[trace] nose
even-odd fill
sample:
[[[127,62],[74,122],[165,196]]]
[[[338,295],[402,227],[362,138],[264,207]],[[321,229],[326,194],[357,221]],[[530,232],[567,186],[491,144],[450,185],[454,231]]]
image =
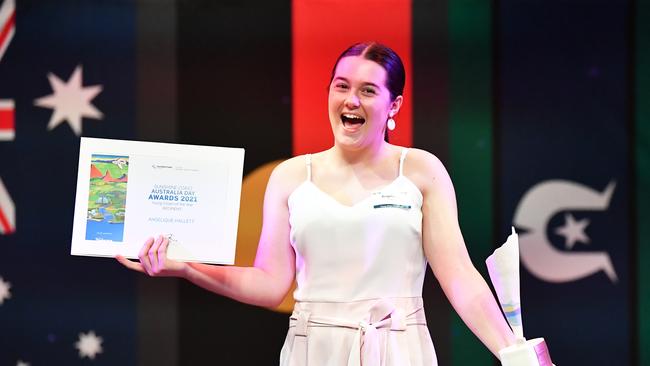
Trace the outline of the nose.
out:
[[[355,93],[351,92],[349,92],[345,100],[345,105],[346,107],[351,109],[358,108],[360,104],[360,101],[358,97]]]

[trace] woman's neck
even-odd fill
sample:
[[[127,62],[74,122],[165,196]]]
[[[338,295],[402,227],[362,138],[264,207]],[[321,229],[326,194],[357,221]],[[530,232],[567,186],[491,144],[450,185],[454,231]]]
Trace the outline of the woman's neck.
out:
[[[358,149],[351,149],[335,144],[330,150],[333,159],[341,163],[351,165],[371,165],[387,157],[391,150],[391,145],[382,140],[377,143]]]

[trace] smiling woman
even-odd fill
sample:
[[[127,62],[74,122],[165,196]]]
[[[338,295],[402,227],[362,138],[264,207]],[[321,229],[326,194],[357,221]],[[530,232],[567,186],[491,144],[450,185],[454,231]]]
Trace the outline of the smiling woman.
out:
[[[166,258],[167,238],[147,239],[140,253],[140,263],[118,258],[126,267],[155,276],[179,276],[211,291],[249,304],[270,307],[279,305],[295,280],[297,285],[293,294],[295,303],[280,360],[282,366],[317,365],[345,365],[428,366],[438,364],[426,323],[421,294],[427,262],[453,306],[470,328],[494,354],[515,341],[486,283],[471,263],[458,225],[454,189],[445,168],[436,157],[426,151],[393,145],[385,141],[385,131],[402,106],[405,75],[401,60],[390,48],[374,43],[354,45],[342,53],[334,67],[329,87],[328,112],[334,140],[333,146],[327,150],[292,158],[277,165],[270,176],[264,198],[263,223],[253,267],[223,267],[173,261]]]
[[[340,101],[341,97],[349,96],[352,80],[348,79],[348,74],[353,73],[352,77],[361,78],[356,86],[360,92],[359,96],[371,101],[375,97],[379,97],[381,102],[385,102],[384,97],[388,96],[389,101],[393,103],[387,119],[387,127],[391,130],[395,128],[395,122],[393,118],[401,107],[405,82],[405,71],[402,62],[395,52],[383,45],[375,43],[360,43],[352,46],[343,52],[336,61],[330,80],[329,104],[330,108],[330,120],[332,120],[332,104]],[[365,123],[365,118],[352,112],[340,114],[344,127],[351,127]],[[354,75],[355,70],[358,66],[364,74]],[[388,134],[384,129],[384,139],[388,142]],[[351,63],[360,63],[364,65],[351,65]]]

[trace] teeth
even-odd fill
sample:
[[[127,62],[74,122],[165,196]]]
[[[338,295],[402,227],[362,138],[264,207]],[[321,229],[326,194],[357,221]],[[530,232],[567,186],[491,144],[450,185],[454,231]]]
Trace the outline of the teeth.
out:
[[[346,114],[345,112],[342,116],[349,119],[364,119],[361,117],[356,115],[350,114]]]

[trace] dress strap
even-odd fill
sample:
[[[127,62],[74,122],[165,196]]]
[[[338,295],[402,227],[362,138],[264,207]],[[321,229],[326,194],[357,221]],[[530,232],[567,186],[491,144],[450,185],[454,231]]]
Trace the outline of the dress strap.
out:
[[[399,164],[399,176],[402,176],[403,174],[403,164],[406,156],[409,150],[409,148],[403,148],[401,154]]]
[[[312,158],[311,154],[306,154],[305,156],[306,160],[307,176],[307,180],[310,181],[311,181],[311,173],[312,163],[311,165]]]

